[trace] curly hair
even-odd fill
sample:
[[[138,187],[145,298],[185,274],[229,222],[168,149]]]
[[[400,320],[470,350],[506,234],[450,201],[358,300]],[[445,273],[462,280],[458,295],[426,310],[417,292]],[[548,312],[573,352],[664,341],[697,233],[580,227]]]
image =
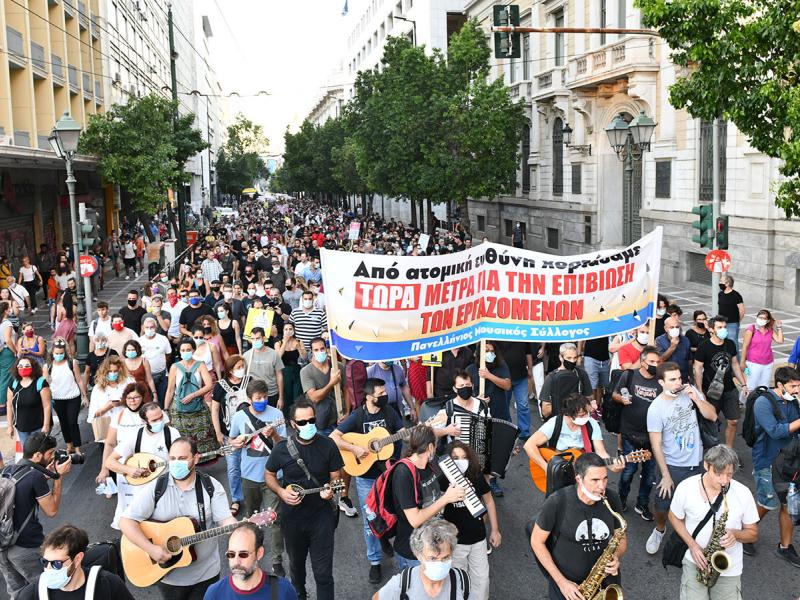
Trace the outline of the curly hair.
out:
[[[118,381],[121,382],[128,378],[129,374],[121,357],[117,355],[109,355],[100,363],[95,376],[95,386],[103,390],[107,383],[107,375],[111,367],[114,366],[118,367],[119,375]]]

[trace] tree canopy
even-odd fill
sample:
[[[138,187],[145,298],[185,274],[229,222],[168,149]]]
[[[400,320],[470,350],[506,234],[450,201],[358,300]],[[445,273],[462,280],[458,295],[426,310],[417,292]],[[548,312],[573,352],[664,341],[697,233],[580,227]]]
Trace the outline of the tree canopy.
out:
[[[266,176],[267,172],[266,164],[261,157],[267,151],[268,141],[264,135],[262,126],[253,122],[240,113],[236,115],[235,122],[227,127],[226,141],[219,152],[216,164],[218,187],[223,193],[238,196],[243,189],[253,186],[255,181]]]

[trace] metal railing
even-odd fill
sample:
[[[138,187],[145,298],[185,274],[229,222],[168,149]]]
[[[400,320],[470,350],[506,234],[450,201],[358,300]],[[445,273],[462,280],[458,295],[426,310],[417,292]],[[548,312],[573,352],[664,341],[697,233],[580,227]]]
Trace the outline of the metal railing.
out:
[[[47,65],[45,59],[45,52],[44,47],[34,42],[31,42],[31,61],[34,68],[45,74],[47,73]]]

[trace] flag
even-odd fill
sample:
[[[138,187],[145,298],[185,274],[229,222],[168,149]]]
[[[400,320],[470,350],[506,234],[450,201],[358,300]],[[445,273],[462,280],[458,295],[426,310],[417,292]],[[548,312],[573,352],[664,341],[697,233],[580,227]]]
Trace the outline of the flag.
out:
[[[346,16],[348,13],[348,0],[345,0],[345,2],[342,11],[342,16]]]

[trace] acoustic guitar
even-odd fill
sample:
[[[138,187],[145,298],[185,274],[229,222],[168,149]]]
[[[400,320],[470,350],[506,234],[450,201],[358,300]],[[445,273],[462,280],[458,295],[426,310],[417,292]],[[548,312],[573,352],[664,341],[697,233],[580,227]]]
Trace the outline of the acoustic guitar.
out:
[[[535,462],[531,460],[529,463],[530,472],[534,485],[542,492],[546,492],[547,488],[547,476],[545,471]],[[572,448],[562,451],[549,448],[540,447],[539,450],[543,457],[548,463],[554,455],[569,455],[573,461],[583,454],[583,450]],[[637,463],[644,462],[651,459],[653,454],[648,450],[636,450],[626,455],[618,457],[625,462]],[[617,458],[604,458],[605,465],[611,465]]]
[[[344,481],[341,479],[336,479],[331,481],[331,482],[320,487],[306,489],[297,484],[287,484],[286,489],[296,492],[301,498],[307,495],[319,493],[330,489],[334,494],[338,494],[344,491],[345,487]]]
[[[197,558],[191,545],[228,534],[236,527],[238,523],[197,532],[193,520],[188,517],[179,517],[165,523],[142,521],[140,526],[146,538],[163,549],[172,556],[166,563],[157,563],[142,549],[133,543],[123,534],[121,538],[121,557],[128,580],[138,587],[149,587],[161,580],[166,574],[175,569],[190,565]],[[268,509],[253,515],[247,520],[258,526],[268,526],[273,524],[277,517],[275,511]]]
[[[168,461],[156,455],[149,453],[140,452],[132,455],[126,460],[124,464],[135,468],[141,468],[145,469],[149,472],[142,477],[125,476],[129,485],[136,486],[140,486],[149,483],[161,475],[168,466]],[[242,448],[237,448],[231,445],[225,445],[216,450],[210,451],[199,455],[199,463],[218,456],[227,456],[232,454]],[[244,443],[245,445],[256,436],[264,432],[270,427],[274,428],[283,424],[286,419],[278,419],[264,427],[251,433],[244,434]]]

